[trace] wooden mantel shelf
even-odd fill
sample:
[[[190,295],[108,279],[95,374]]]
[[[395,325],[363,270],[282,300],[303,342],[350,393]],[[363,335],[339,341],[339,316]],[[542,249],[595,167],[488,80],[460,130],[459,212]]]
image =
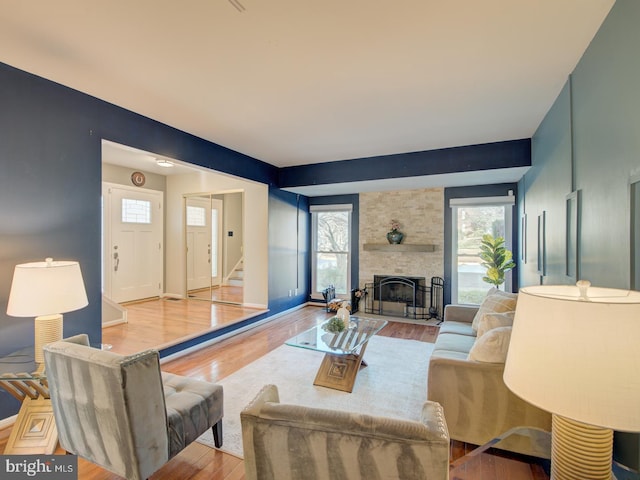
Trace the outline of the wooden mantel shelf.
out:
[[[435,245],[425,244],[380,244],[364,243],[363,246],[365,251],[372,251],[395,252],[435,252]]]

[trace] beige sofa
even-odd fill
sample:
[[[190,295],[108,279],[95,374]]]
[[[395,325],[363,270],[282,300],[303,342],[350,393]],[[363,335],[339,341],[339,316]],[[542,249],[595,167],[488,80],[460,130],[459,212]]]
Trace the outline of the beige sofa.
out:
[[[494,363],[469,360],[469,353],[476,341],[476,332],[472,326],[472,322],[478,310],[478,306],[449,305],[445,307],[444,319],[430,361],[428,373],[428,400],[438,402],[443,408],[451,439],[462,441],[477,445],[481,445],[515,427],[520,426],[538,427],[547,431],[551,431],[551,415],[525,402],[511,392],[503,382],[504,363]],[[530,446],[523,442],[506,445],[505,449],[527,454],[533,454],[538,446]]]

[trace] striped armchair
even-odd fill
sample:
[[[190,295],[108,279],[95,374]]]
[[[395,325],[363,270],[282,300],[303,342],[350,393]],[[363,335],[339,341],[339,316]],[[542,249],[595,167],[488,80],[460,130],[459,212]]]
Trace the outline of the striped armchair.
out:
[[[141,480],[147,478],[208,429],[212,427],[216,446],[222,446],[223,391],[222,386],[160,371],[158,351],[152,350],[126,356],[89,347],[87,335],[80,335],[44,346],[46,369],[53,409],[61,447],[129,480]]]
[[[245,479],[250,480],[289,480],[310,479],[337,480],[369,480],[373,479],[398,480],[444,480],[448,478],[449,464],[449,437],[442,409],[436,402],[425,402],[421,422],[410,421],[292,405],[280,404],[276,385],[267,385],[241,413],[241,418],[245,464]]]

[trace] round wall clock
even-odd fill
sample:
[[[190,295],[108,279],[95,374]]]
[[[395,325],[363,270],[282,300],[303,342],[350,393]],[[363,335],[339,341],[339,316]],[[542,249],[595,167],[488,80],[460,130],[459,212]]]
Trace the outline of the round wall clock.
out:
[[[142,172],[136,171],[137,172],[133,172],[131,176],[131,180],[134,185],[139,187],[144,185],[146,180],[145,176]]]

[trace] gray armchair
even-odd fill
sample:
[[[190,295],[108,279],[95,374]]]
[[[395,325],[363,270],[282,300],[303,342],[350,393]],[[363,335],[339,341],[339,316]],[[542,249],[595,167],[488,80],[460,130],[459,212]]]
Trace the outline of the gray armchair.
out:
[[[61,447],[129,480],[137,480],[147,478],[208,429],[213,428],[215,445],[222,446],[223,391],[220,385],[195,380],[160,371],[158,351],[151,350],[127,356],[89,347],[87,335],[80,335],[45,346],[45,363],[52,404]]]
[[[241,413],[241,418],[245,465],[245,479],[250,480],[295,480],[304,479],[345,480],[400,479],[404,480],[447,479],[449,468],[449,436],[442,409],[436,402],[426,402],[423,407],[421,422],[410,421],[292,405],[280,404],[277,387],[268,384]]]

